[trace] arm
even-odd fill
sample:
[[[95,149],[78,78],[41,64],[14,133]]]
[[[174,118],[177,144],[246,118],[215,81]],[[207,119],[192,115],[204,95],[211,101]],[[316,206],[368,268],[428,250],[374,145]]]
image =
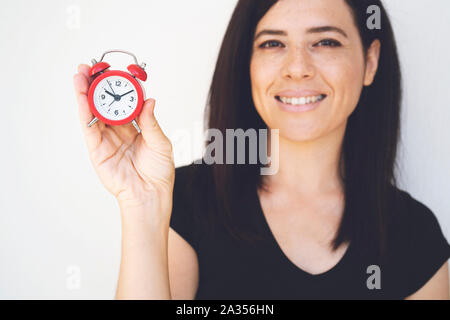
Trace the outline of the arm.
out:
[[[170,289],[173,300],[194,300],[199,284],[199,267],[197,254],[192,246],[174,230],[170,227],[169,234],[169,267]]]
[[[166,300],[172,299],[170,291],[168,268],[168,237],[169,227],[167,223],[150,223],[143,219],[136,219],[136,217],[144,217],[152,208],[135,208],[131,209],[121,208],[122,218],[122,254],[118,284],[115,299],[143,299]]]
[[[122,217],[122,256],[118,284],[115,299],[159,299],[190,300],[194,299],[198,286],[199,276],[198,257],[192,246],[175,231],[164,224],[154,226],[137,221],[133,221],[124,217],[138,217],[152,209],[121,209]]]
[[[446,262],[427,283],[420,289],[415,293],[406,298],[406,300],[449,300],[449,273],[448,262]]]
[[[139,135],[131,123],[119,126],[108,126],[100,122],[90,128],[86,125],[95,117],[90,110],[87,96],[91,79],[88,65],[80,65],[73,81],[79,109],[80,122],[86,141],[91,162],[103,185],[118,200],[122,218],[122,255],[116,299],[172,299],[171,288],[175,297],[194,297],[198,275],[197,257],[192,247],[182,238],[171,235],[170,264],[172,289],[169,285],[168,248],[169,229],[172,207],[175,170],[173,158],[172,145],[161,129],[154,115],[155,99],[147,99],[137,120],[142,131]]]

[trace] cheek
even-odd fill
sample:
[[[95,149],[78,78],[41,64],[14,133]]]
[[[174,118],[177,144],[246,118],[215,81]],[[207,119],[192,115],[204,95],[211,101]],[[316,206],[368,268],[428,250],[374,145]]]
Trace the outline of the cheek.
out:
[[[271,69],[271,64],[264,62],[264,60],[259,58],[254,58],[251,63],[250,68],[250,72],[251,80],[253,87],[259,91],[266,89],[265,87],[270,83],[273,71]]]
[[[259,112],[267,102],[266,100],[269,98],[270,91],[272,84],[275,80],[277,75],[276,69],[273,64],[268,63],[262,59],[258,58],[253,58],[250,65],[250,70],[251,88],[254,102],[256,107]]]
[[[333,90],[335,106],[341,110],[343,109],[347,111],[347,113],[351,113],[356,106],[363,86],[364,72],[364,63],[362,58],[357,56],[351,56],[351,57],[337,61],[328,61],[326,64],[322,64],[322,72],[325,80],[332,89]]]

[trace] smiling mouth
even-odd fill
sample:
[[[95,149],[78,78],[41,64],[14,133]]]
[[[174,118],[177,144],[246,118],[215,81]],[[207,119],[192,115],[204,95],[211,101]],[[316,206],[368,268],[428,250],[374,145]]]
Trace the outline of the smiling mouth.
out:
[[[285,104],[287,104],[295,106],[301,106],[311,104],[322,101],[323,100],[328,96],[324,94],[321,94],[316,96],[298,97],[289,97],[275,96],[275,99]]]

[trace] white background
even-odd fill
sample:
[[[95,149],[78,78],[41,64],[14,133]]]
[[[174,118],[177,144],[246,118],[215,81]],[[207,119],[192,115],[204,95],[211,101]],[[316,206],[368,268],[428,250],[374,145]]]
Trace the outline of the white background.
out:
[[[173,142],[177,167],[201,155],[201,139],[194,139],[194,132],[202,129],[203,112],[219,46],[237,0],[159,1],[155,0],[99,1],[75,0],[55,1],[33,1],[17,0],[4,2],[0,13],[1,65],[0,88],[3,122],[0,128],[2,140],[0,207],[0,298],[7,299],[55,298],[60,299],[109,299],[114,297],[120,259],[120,214],[115,200],[102,186],[90,164],[81,131],[72,83],[72,77],[79,62],[88,63],[108,49],[121,48],[134,52],[140,61],[146,61],[149,78],[146,84],[147,95],[156,99],[156,115],[163,129]],[[450,137],[449,58],[450,2],[446,0],[386,0],[398,41],[404,75],[405,95],[402,118],[402,143],[400,152],[401,186],[432,209],[438,218],[446,237],[450,240]],[[126,57],[112,56],[107,60],[118,70],[133,62]],[[188,151],[180,145],[193,145]]]

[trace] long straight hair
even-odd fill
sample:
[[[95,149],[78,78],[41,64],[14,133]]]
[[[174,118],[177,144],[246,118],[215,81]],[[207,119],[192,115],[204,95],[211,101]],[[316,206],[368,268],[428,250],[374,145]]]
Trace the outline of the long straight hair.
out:
[[[359,32],[365,54],[375,38],[381,41],[381,49],[378,70],[372,85],[363,88],[359,102],[355,110],[348,119],[342,150],[340,166],[345,168],[341,178],[344,183],[345,201],[344,213],[338,230],[332,243],[333,251],[346,241],[367,251],[375,252],[383,256],[387,240],[387,219],[389,191],[396,183],[394,169],[400,128],[401,78],[399,62],[394,34],[387,14],[380,0],[344,0],[352,12],[355,24]],[[250,63],[254,35],[258,22],[277,1],[273,0],[239,0],[236,6],[223,39],[209,92],[205,116],[207,127],[220,130],[225,137],[227,129],[267,129],[267,126],[256,111],[252,97],[250,77]],[[211,178],[214,184],[207,201],[214,213],[214,219],[221,219],[232,236],[240,240],[253,241],[262,237],[253,227],[249,216],[256,214],[255,210],[242,210],[257,188],[264,187],[260,170],[262,163],[256,165],[216,164],[212,165]],[[370,29],[366,27],[367,9],[371,5],[377,5],[381,13],[381,29]]]

